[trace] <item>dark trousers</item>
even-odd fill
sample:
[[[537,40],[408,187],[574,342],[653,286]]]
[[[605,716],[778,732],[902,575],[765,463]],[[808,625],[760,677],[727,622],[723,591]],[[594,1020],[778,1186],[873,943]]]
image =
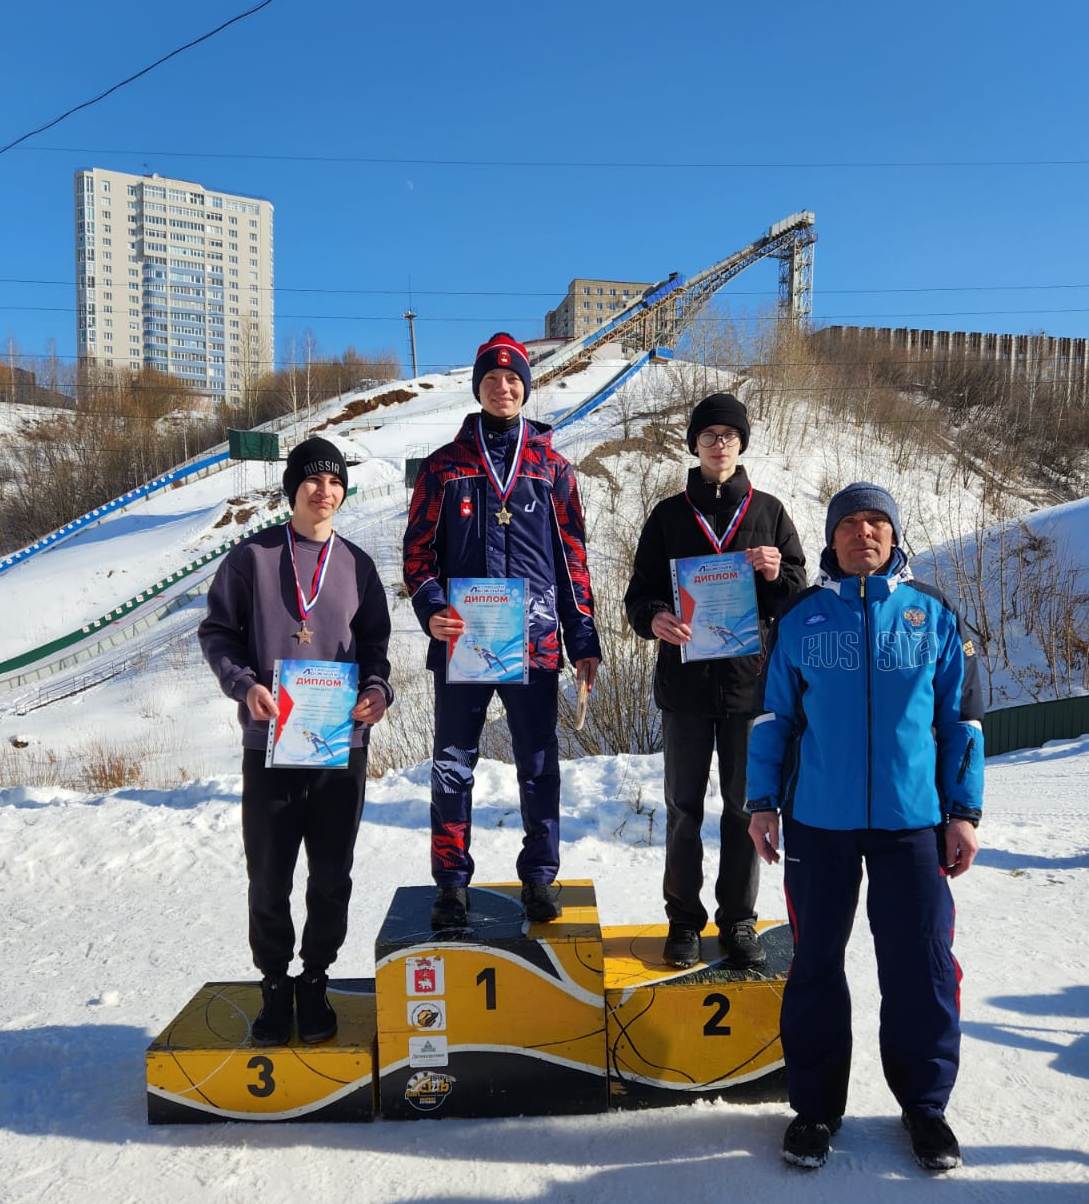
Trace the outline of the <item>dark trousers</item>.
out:
[[[479,743],[490,699],[497,689],[505,709],[518,778],[524,838],[516,867],[521,882],[551,883],[559,869],[559,766],[556,730],[558,673],[531,669],[527,685],[448,684],[441,669],[434,674],[435,698],[435,733],[431,780],[432,874],[437,885],[466,886],[472,879],[474,865],[470,852],[474,769],[479,757]]]
[[[255,964],[265,975],[286,974],[294,953],[295,931],[291,918],[290,897],[299,848],[305,844],[308,868],[305,923],[300,951],[303,966],[310,972],[323,972],[335,959],[346,935],[354,846],[363,808],[367,758],[367,748],[352,749],[348,767],[324,769],[265,768],[263,751],[244,749],[243,763],[242,827],[249,882],[249,936]]]
[[[708,918],[699,896],[703,883],[703,851],[701,829],[712,754],[717,746],[721,796],[723,801],[718,870],[715,884],[716,922],[722,930],[738,921],[755,919],[755,903],[759,879],[759,862],[748,834],[749,816],[743,811],[746,792],[746,757],[751,720],[741,716],[711,717],[663,710],[664,793],[667,811],[665,868],[663,890],[668,920],[703,930]]]
[[[954,910],[951,892],[941,867],[942,829],[837,831],[815,828],[787,819],[784,825],[786,897],[796,947],[782,1005],[781,1028],[792,1108],[809,1119],[834,1119],[845,1112],[852,1047],[850,995],[844,970],[844,956],[858,900],[863,860],[867,871],[867,911],[875,948],[880,990],[880,1049],[885,1078],[901,1107],[943,1112],[957,1076],[960,1044],[959,1001],[960,969],[952,953]]]

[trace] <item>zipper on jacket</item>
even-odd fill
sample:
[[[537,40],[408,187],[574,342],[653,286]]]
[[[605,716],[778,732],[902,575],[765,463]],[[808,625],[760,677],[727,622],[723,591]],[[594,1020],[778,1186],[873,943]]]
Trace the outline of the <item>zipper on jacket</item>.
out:
[[[867,829],[872,828],[872,736],[873,726],[872,703],[872,662],[869,614],[866,596],[866,578],[860,575],[860,598],[862,607],[864,626],[864,639],[866,652],[866,793]]]
[[[962,758],[956,780],[957,784],[962,784],[971,763],[974,747],[974,739],[972,739],[966,748]]]

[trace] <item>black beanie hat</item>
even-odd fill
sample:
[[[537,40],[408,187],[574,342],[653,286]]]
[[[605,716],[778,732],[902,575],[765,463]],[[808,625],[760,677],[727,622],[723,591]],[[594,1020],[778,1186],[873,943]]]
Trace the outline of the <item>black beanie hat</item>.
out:
[[[506,332],[498,332],[478,348],[472,375],[472,391],[475,399],[480,400],[479,390],[482,379],[490,371],[497,368],[511,369],[521,378],[524,388],[523,405],[528,400],[531,388],[531,371],[526,348]]]
[[[318,437],[311,437],[296,445],[289,454],[283,476],[283,489],[289,503],[293,508],[297,490],[304,480],[311,475],[326,473],[336,475],[342,483],[346,494],[349,487],[347,462],[341,451],[331,441]]]
[[[687,433],[687,441],[690,452],[695,456],[697,435],[703,430],[713,425],[723,425],[732,427],[738,431],[741,437],[740,452],[744,453],[748,445],[750,433],[749,421],[745,405],[730,393],[714,393],[701,400],[693,411]]]

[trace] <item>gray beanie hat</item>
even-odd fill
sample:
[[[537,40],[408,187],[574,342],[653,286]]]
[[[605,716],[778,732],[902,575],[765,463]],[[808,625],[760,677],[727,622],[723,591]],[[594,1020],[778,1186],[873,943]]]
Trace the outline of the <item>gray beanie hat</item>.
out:
[[[832,546],[834,532],[839,522],[852,513],[869,510],[883,512],[892,523],[895,544],[900,545],[902,541],[902,529],[897,505],[889,492],[881,486],[868,482],[855,482],[843,488],[833,496],[828,505],[825,530],[826,546]]]

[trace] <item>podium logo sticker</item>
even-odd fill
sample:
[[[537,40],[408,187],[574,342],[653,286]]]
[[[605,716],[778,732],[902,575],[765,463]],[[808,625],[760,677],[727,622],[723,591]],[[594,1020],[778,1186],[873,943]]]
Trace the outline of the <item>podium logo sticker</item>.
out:
[[[406,959],[406,993],[411,996],[440,996],[444,994],[444,959],[440,956],[433,957],[410,957]]]
[[[409,1037],[409,1063],[411,1067],[447,1066],[449,1061],[448,1054],[448,1044],[446,1036],[436,1036]]]
[[[436,999],[419,1002],[409,1002],[407,1006],[408,1022],[411,1027],[420,1030],[442,1031],[446,1029],[446,1006],[445,1001]]]
[[[456,1081],[454,1077],[440,1072],[428,1071],[419,1071],[408,1080],[404,1095],[407,1102],[419,1111],[431,1111],[440,1107],[449,1095]]]

